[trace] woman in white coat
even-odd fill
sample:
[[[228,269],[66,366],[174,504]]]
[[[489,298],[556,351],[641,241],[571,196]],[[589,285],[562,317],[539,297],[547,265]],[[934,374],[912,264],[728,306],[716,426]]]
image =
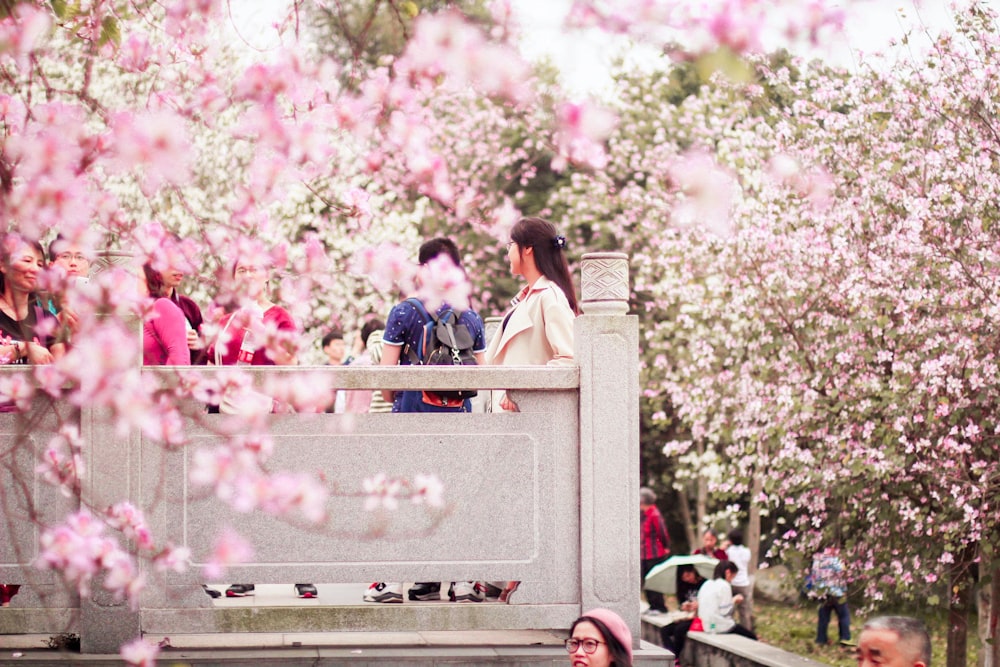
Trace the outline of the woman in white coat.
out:
[[[512,301],[513,307],[505,316],[500,328],[493,336],[486,353],[486,363],[494,365],[571,365],[573,361],[573,321],[579,310],[568,265],[564,252],[566,241],[564,237],[557,234],[553,224],[539,218],[522,218],[511,230],[511,240],[507,245],[507,255],[512,274],[522,276],[527,283]],[[516,411],[516,407],[505,397],[504,409]]]
[[[572,279],[564,252],[566,241],[548,221],[533,217],[520,219],[512,229],[506,253],[513,275],[522,276],[527,283],[512,301],[513,307],[505,316],[499,330],[494,333],[486,352],[486,363],[493,365],[569,365],[574,363],[573,320],[579,312]],[[505,393],[495,392],[493,410],[518,411],[518,407]],[[500,597],[501,601],[508,602],[520,582],[508,581]]]

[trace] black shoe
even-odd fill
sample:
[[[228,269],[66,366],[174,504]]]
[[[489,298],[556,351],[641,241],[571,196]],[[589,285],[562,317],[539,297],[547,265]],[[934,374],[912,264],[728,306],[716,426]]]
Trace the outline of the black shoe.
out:
[[[203,589],[211,598],[215,599],[221,597],[222,593],[214,589],[209,588],[203,584]]]
[[[318,597],[318,589],[312,584],[307,583],[303,584],[295,584],[294,587],[297,597],[310,599]]]
[[[486,594],[487,600],[497,600],[500,596],[503,590],[489,582],[485,582]]]
[[[226,597],[242,597],[250,595],[254,595],[254,584],[232,584],[226,591]]]
[[[440,582],[417,582],[408,592],[408,599],[412,601],[419,601],[440,600]]]

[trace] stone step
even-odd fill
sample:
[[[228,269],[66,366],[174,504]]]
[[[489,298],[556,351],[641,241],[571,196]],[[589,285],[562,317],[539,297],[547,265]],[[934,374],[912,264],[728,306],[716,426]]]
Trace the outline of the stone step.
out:
[[[530,630],[510,631],[390,633],[296,633],[282,634],[260,633],[193,634],[168,637],[146,635],[148,641],[167,644],[159,655],[158,664],[165,665],[181,664],[195,666],[216,665],[258,667],[273,665],[353,665],[406,667],[496,665],[522,666],[566,665],[570,662],[562,644],[564,633]],[[41,649],[50,638],[38,635],[0,635],[0,664],[28,664],[34,667],[76,665],[91,667],[120,666],[120,657],[107,655],[90,655]],[[636,651],[634,664],[638,667],[667,667],[673,664],[672,655],[660,648],[644,642]]]

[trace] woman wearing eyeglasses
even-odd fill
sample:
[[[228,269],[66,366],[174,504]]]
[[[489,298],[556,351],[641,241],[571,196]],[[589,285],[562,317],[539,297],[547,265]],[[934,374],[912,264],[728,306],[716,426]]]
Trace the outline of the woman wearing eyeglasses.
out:
[[[574,667],[632,667],[633,661],[631,633],[626,623],[612,610],[598,608],[589,611],[575,621],[571,627],[571,637],[564,642]]]
[[[233,274],[236,290],[244,300],[238,310],[226,316],[221,325],[221,330],[216,340],[207,352],[209,362],[218,365],[248,364],[253,365],[296,365],[296,360],[294,335],[298,330],[289,312],[269,299],[268,286],[271,268],[264,263],[248,258],[240,258],[234,263]],[[252,341],[252,326],[255,320],[279,332],[287,332],[286,344],[268,348],[263,346],[263,341]]]
[[[507,256],[512,274],[523,278],[527,283],[512,301],[513,307],[504,318],[499,331],[494,335],[486,352],[486,363],[493,365],[571,365],[574,357],[573,322],[578,312],[576,296],[565,253],[566,240],[551,223],[539,218],[521,218],[511,230],[511,240],[507,245]],[[517,412],[517,407],[504,393],[499,401],[500,409]]]

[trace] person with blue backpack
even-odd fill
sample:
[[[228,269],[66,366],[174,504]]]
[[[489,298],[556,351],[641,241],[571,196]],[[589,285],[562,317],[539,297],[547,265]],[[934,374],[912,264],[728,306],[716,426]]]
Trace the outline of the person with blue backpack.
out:
[[[468,309],[458,313],[448,304],[442,304],[433,314],[428,312],[421,300],[411,297],[393,307],[388,316],[383,338],[383,353],[380,366],[438,364],[431,357],[437,348],[449,346],[440,344],[439,338],[448,334],[455,335],[450,347],[461,359],[462,363],[483,364],[486,347],[483,321],[476,311]],[[383,390],[383,399],[393,404],[393,412],[401,413],[424,412],[471,412],[469,397],[475,392],[430,392],[417,390],[396,392]],[[443,254],[448,256],[457,267],[462,267],[458,249],[451,239],[440,237],[429,240],[421,245],[418,255],[419,264],[423,266]],[[443,320],[444,326],[437,324]]]
[[[380,366],[411,365],[462,365],[483,364],[486,347],[483,321],[478,313],[470,309],[458,312],[447,304],[443,304],[433,312],[429,312],[420,298],[411,297],[393,307],[388,316],[382,340],[383,344]],[[383,399],[392,404],[393,413],[436,412],[471,412],[470,398],[476,392],[463,390],[445,391],[402,391],[382,390]],[[456,267],[461,268],[461,260],[457,246],[450,238],[438,237],[423,243],[419,249],[418,262],[422,267],[442,255],[447,255]],[[374,582],[363,596],[366,602],[403,603],[402,583]],[[485,586],[480,582],[455,582],[449,592],[448,599],[458,602],[482,602],[485,598]],[[410,601],[440,600],[440,582],[416,582],[408,592]]]

